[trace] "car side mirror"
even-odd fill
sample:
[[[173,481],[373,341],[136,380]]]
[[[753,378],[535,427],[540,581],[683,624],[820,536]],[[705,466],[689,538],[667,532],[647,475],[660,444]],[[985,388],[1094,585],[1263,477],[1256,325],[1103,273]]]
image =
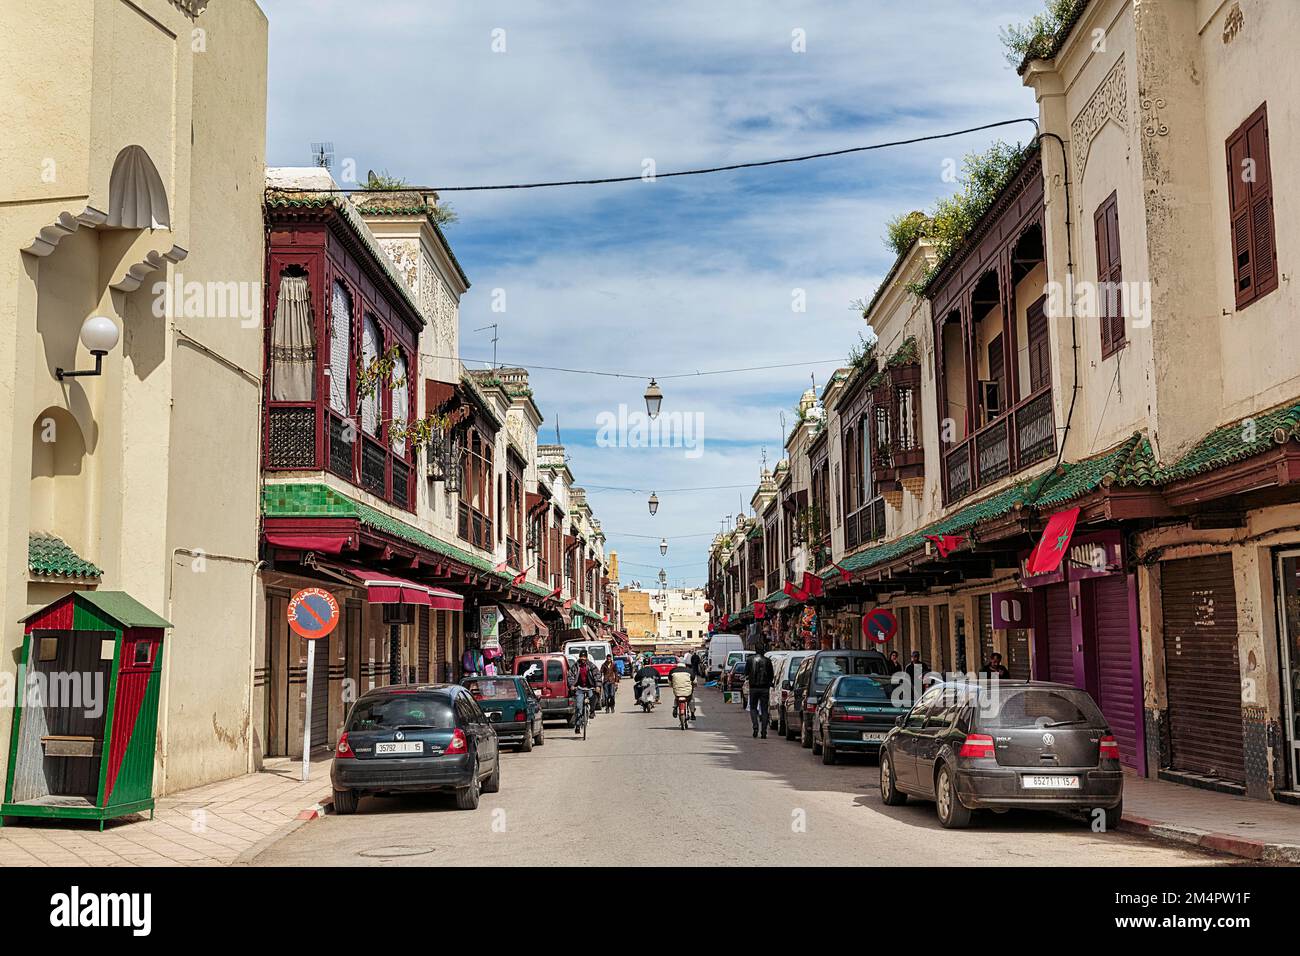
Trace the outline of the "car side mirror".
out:
[[[906,720],[906,715],[901,715],[896,717],[894,722],[896,727],[904,727]]]

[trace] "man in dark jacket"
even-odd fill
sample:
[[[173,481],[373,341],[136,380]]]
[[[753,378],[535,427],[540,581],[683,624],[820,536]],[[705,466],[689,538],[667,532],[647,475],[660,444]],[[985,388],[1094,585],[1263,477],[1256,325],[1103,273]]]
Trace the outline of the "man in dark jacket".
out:
[[[569,670],[568,683],[571,695],[575,697],[576,706],[579,714],[586,705],[589,699],[593,699],[600,689],[600,674],[593,662],[589,660],[586,650],[581,650],[577,661]],[[575,734],[581,730],[575,721]]]
[[[766,739],[769,722],[769,693],[773,683],[774,671],[772,663],[766,656],[764,647],[759,646],[752,658],[748,661],[749,707],[754,737]]]

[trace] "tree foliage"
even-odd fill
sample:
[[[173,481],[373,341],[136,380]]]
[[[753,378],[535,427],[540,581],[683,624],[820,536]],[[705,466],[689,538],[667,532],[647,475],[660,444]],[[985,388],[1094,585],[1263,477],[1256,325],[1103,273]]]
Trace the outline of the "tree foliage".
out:
[[[1051,57],[1059,37],[1076,19],[1086,0],[1045,0],[1045,9],[1025,23],[1006,26],[1000,32],[1000,37],[1005,47],[1008,61],[1017,68],[1028,59]]]

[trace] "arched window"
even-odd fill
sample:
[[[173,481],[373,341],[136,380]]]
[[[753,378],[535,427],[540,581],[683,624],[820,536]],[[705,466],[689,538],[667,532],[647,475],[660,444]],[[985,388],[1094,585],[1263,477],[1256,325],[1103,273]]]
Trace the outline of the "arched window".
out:
[[[330,408],[340,415],[349,415],[349,387],[351,363],[352,300],[343,282],[335,281],[331,301],[329,338]]]
[[[382,338],[379,327],[373,316],[367,315],[363,324],[361,350],[361,367],[366,370],[379,357],[382,346]],[[361,410],[362,428],[365,433],[374,436],[378,436],[382,404],[381,399],[382,386],[378,383],[362,400]]]
[[[407,381],[407,365],[405,357],[399,352],[395,359],[392,377],[394,383],[391,394],[391,421],[398,424],[404,429],[409,419],[409,387]],[[392,442],[392,449],[400,457],[405,457],[406,449],[406,442],[399,432]]]

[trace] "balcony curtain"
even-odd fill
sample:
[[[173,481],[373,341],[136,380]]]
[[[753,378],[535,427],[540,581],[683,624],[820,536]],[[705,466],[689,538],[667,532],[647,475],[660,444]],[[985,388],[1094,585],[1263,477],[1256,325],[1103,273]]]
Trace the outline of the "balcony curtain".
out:
[[[281,277],[272,331],[272,399],[279,401],[310,401],[314,399],[314,380],[315,358],[314,326],[307,277],[284,273]]]
[[[349,415],[349,381],[351,358],[352,309],[350,296],[345,286],[337,280],[334,284],[331,305],[330,346],[330,406],[333,411],[344,416]]]
[[[395,359],[392,376],[394,384],[392,389],[391,398],[392,405],[391,416],[392,421],[405,427],[408,423],[409,413],[409,397],[406,359],[399,354]],[[403,459],[406,453],[406,442],[400,433],[392,442],[393,451]]]
[[[381,340],[378,326],[373,317],[367,315],[363,325],[361,359],[361,366],[367,369],[379,357]],[[372,436],[378,435],[380,420],[380,390],[381,384],[377,383],[373,391],[362,399],[361,415],[363,432]]]

